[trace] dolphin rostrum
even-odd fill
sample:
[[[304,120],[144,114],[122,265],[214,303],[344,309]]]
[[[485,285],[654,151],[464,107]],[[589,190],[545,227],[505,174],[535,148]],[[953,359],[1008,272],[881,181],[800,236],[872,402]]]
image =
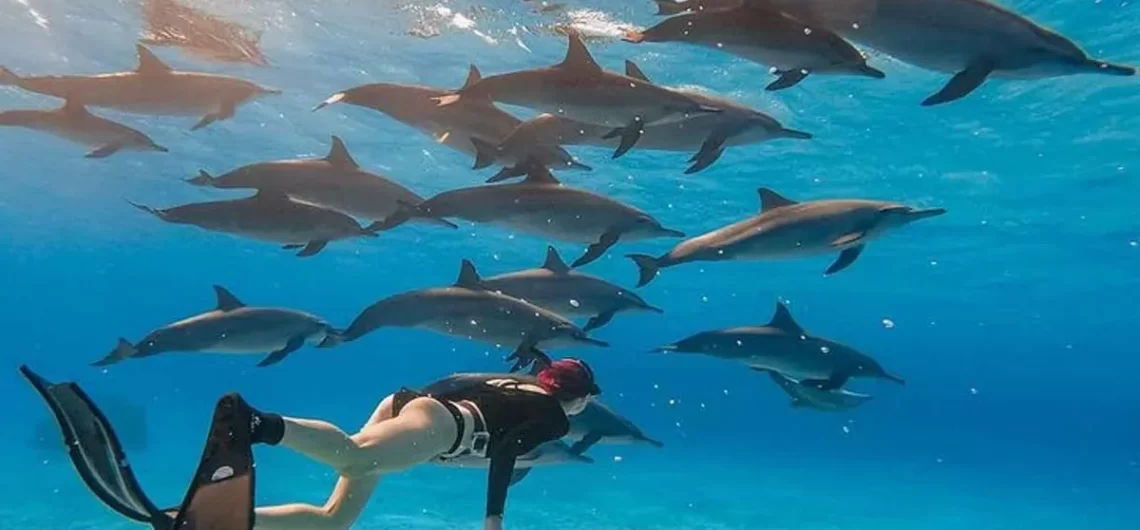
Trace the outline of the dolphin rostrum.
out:
[[[250,188],[280,192],[297,201],[338,211],[355,217],[379,221],[387,218],[397,211],[399,204],[419,205],[423,198],[392,180],[363,170],[352,157],[340,138],[332,135],[332,145],[327,157],[314,159],[277,160],[246,165],[214,178],[204,171],[187,181],[195,185],[227,189]]]
[[[519,360],[521,366],[535,347],[583,345],[608,346],[605,342],[590,338],[583,330],[564,317],[525,301],[485,288],[473,264],[464,259],[457,281],[451,286],[419,290],[388,297],[370,306],[357,316],[346,330],[330,337],[326,342],[329,346],[341,341],[353,341],[379,328],[388,327],[421,328],[498,345],[516,345],[520,347],[511,358]]]
[[[555,66],[491,76],[467,86],[455,93],[438,99],[440,106],[452,105],[471,97],[487,98],[502,103],[526,107],[587,123],[607,126],[612,129],[605,137],[622,139],[613,157],[620,157],[637,143],[643,126],[665,121],[679,121],[696,114],[720,112],[720,109],[707,107],[689,96],[614,72],[604,70],[594,59],[576,32],[568,32],[569,47],[565,59]]]
[[[336,93],[317,106],[314,111],[339,102],[372,109],[389,116],[433,138],[438,142],[451,148],[475,157],[479,154],[478,146],[497,145],[521,123],[519,119],[497,107],[487,98],[473,96],[447,106],[438,106],[437,98],[449,95],[452,91],[413,85],[377,83],[359,86]],[[558,146],[547,146],[530,154],[548,167],[589,171],[590,167],[580,163]],[[501,173],[516,173],[513,167],[526,161],[510,152],[496,153],[497,160],[508,165]],[[470,86],[482,79],[479,70],[472,64],[464,87]],[[477,166],[482,166],[486,161],[477,160]]]
[[[867,243],[889,231],[919,220],[941,215],[947,212],[941,208],[919,209],[892,202],[855,199],[835,199],[799,203],[786,198],[767,188],[760,188],[761,211],[758,215],[682,242],[669,252],[659,257],[637,254],[629,255],[640,269],[639,286],[644,286],[654,279],[659,269],[694,261],[744,261],[777,259],[839,252],[839,257],[824,273],[830,275],[849,267],[859,256]]]
[[[588,191],[564,186],[544,167],[533,162],[527,163],[527,179],[516,183],[478,186],[443,192],[412,208],[405,208],[384,225],[383,229],[389,229],[415,217],[456,218],[508,227],[524,232],[564,241],[590,244],[586,252],[572,264],[576,268],[599,258],[618,241],[633,241],[659,237],[684,237],[681,232],[665,228],[650,215],[636,208]]]
[[[85,108],[83,104],[68,99],[62,107],[54,110],[15,110],[0,112],[0,126],[15,126],[47,132],[94,149],[85,156],[89,158],[103,158],[122,150],[154,151],[167,152],[168,149],[157,144],[145,134],[128,126],[94,115]]]
[[[761,326],[732,328],[702,332],[655,350],[663,352],[696,353],[742,363],[754,367],[775,371],[797,380],[802,384],[814,386],[822,390],[840,389],[852,377],[865,377],[885,379],[904,385],[904,380],[885,371],[877,361],[849,346],[822,338],[811,336],[795,322],[785,305],[777,301],[775,315],[768,324]]]
[[[129,358],[147,357],[166,352],[188,352],[246,354],[269,353],[257,366],[267,366],[277,363],[306,344],[321,342],[332,329],[328,323],[313,315],[291,309],[247,306],[222,286],[213,286],[218,301],[215,309],[167,325],[153,331],[136,344],[120,338],[117,346],[104,358],[95,362],[93,366],[107,366]]]
[[[875,78],[885,78],[885,73],[867,65],[862,53],[834,32],[824,27],[811,27],[777,10],[765,9],[751,5],[743,5],[730,9],[718,9],[685,14],[667,19],[646,30],[629,32],[626,42],[681,42],[724,51],[770,67],[781,76],[766,87],[770,91],[793,87],[811,73],[828,74],[847,74]]]
[[[1079,74],[1135,75],[1136,68],[1094,59],[1071,40],[989,0],[768,0],[748,0],[753,3],[773,6],[807,22],[828,27],[854,41],[892,56],[904,62],[930,70],[954,74],[950,81],[938,92],[921,103],[928,106],[950,102],[968,95],[990,77],[1036,79]]]
[[[136,45],[139,63],[134,71],[88,76],[63,76],[21,77],[0,66],[0,85],[13,85],[28,91],[80,102],[87,106],[108,108],[142,114],[203,116],[191,129],[200,129],[214,122],[232,117],[239,105],[259,96],[281,93],[280,91],[263,88],[251,82],[233,77],[213,74],[175,71],[144,46]]]
[[[635,293],[597,277],[575,271],[564,262],[555,248],[551,246],[541,267],[484,278],[481,283],[488,289],[521,299],[568,317],[583,316],[592,317],[583,328],[587,333],[606,324],[620,311],[644,311],[663,313],[661,309],[651,306]]]
[[[262,190],[253,196],[242,199],[189,204],[163,209],[158,209],[133,203],[132,205],[167,222],[177,224],[190,224],[209,231],[222,232],[282,244],[285,250],[301,249],[297,256],[305,257],[317,254],[331,241],[357,237],[375,237],[381,223],[375,223],[363,228],[351,217],[336,211],[295,201],[280,192]]]
[[[874,397],[869,395],[850,391],[842,388],[838,389],[825,390],[810,384],[805,384],[770,369],[751,367],[754,371],[767,373],[772,381],[791,398],[790,403],[792,407],[800,407],[826,411],[846,411],[860,406]]]

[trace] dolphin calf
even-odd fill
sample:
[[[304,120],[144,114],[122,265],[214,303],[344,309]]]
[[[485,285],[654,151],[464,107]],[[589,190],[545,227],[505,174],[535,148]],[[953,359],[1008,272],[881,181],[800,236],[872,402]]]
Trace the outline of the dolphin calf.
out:
[[[770,67],[780,76],[765,88],[770,91],[784,89],[796,85],[811,73],[855,75],[874,78],[884,78],[884,73],[868,65],[862,53],[834,32],[822,27],[811,27],[777,10],[765,9],[751,5],[744,5],[731,9],[716,9],[681,15],[667,19],[646,30],[629,32],[625,40],[632,43],[653,42],[681,42],[724,51]]]
[[[839,252],[839,257],[826,271],[827,276],[841,271],[855,262],[868,242],[890,231],[920,220],[942,215],[947,211],[941,208],[918,209],[892,202],[855,199],[835,199],[799,203],[786,198],[767,188],[760,188],[761,212],[753,217],[684,241],[662,256],[656,257],[639,254],[628,255],[640,269],[639,287],[647,284],[654,279],[661,268],[697,261],[744,261],[789,258]]]
[[[1079,74],[1135,75],[1136,68],[1095,59],[1069,39],[990,0],[748,0],[753,3],[771,5],[807,22],[826,26],[854,41],[885,53],[907,63],[930,70],[954,74],[949,82],[939,91],[922,102],[924,106],[943,104],[965,97],[989,78],[1038,79]]]
[[[491,100],[474,96],[444,107],[438,105],[437,98],[448,95],[453,91],[420,86],[383,83],[374,83],[351,88],[332,95],[313,110],[318,110],[335,103],[344,103],[372,109],[387,115],[434,138],[437,142],[477,158],[479,145],[496,145],[520,124],[519,119],[495,106]],[[545,147],[530,154],[549,167],[587,171],[591,169],[575,159],[557,145]],[[513,172],[511,167],[525,162],[527,158],[516,158],[510,151],[496,155],[497,160],[509,165],[503,172]],[[479,70],[472,64],[464,89],[483,79]],[[484,163],[477,160],[477,166]]]
[[[636,208],[588,191],[564,186],[544,167],[532,161],[526,166],[527,177],[521,182],[507,184],[489,185],[447,191],[430,198],[414,208],[406,208],[384,224],[383,229],[389,229],[415,217],[456,218],[513,228],[528,233],[564,241],[590,244],[585,253],[572,264],[575,268],[596,260],[620,240],[633,241],[659,237],[684,237],[682,232],[665,228],[650,215]]]
[[[604,136],[622,139],[613,157],[620,157],[637,143],[644,125],[667,121],[682,120],[691,115],[721,111],[703,105],[687,95],[665,89],[644,81],[605,70],[596,62],[576,32],[568,32],[568,53],[564,60],[555,66],[491,76],[464,87],[456,93],[438,98],[440,106],[449,106],[470,97],[485,98],[502,103],[526,107],[588,123],[607,126],[612,130]]]
[[[588,332],[605,325],[620,311],[643,311],[662,313],[661,309],[651,306],[635,293],[597,277],[574,271],[562,259],[555,248],[551,246],[541,267],[479,279],[481,283],[487,289],[518,298],[568,317],[583,316],[592,317],[582,329]]]
[[[775,371],[821,390],[841,389],[850,377],[864,377],[885,379],[904,385],[904,380],[887,372],[876,360],[846,345],[810,335],[796,323],[786,306],[777,301],[775,315],[768,324],[756,327],[742,327],[702,332],[657,349],[661,352],[695,353],[743,363],[753,367]]]
[[[85,108],[83,104],[68,99],[62,107],[54,110],[15,110],[0,112],[0,126],[14,126],[47,132],[94,149],[85,156],[89,158],[103,158],[122,150],[152,151],[167,152],[168,149],[157,144],[145,134],[128,126],[94,115]]]
[[[752,370],[767,373],[772,381],[791,398],[790,403],[792,407],[800,407],[828,411],[846,411],[857,407],[872,399],[872,396],[841,389],[824,390],[815,385],[805,384],[774,371],[762,368],[752,367]]]
[[[169,67],[143,45],[136,45],[139,63],[134,71],[88,76],[63,76],[21,77],[0,66],[0,85],[12,85],[28,91],[80,102],[88,106],[110,108],[133,113],[165,115],[190,115],[203,116],[191,129],[198,130],[214,122],[232,117],[239,105],[260,96],[280,93],[280,91],[263,88],[249,81],[222,75],[176,71]]]
[[[515,485],[525,479],[534,468],[571,463],[581,463],[590,464],[595,463],[593,459],[580,453],[574,452],[569,445],[559,439],[541,444],[533,450],[518,457],[511,476],[510,485]],[[440,466],[473,469],[487,469],[490,464],[490,459],[474,456],[469,454],[458,457],[441,461],[437,460],[433,462]]]
[[[355,217],[374,220],[384,220],[397,211],[399,204],[419,205],[423,198],[390,179],[362,170],[338,136],[332,136],[332,145],[326,158],[278,160],[245,165],[215,178],[204,171],[187,181],[195,185],[226,189],[249,188],[281,192],[297,201],[338,211]],[[428,219],[437,223],[441,221]]]
[[[165,209],[158,209],[134,203],[132,205],[169,223],[193,225],[206,230],[227,233],[264,241],[280,243],[288,250],[301,249],[297,256],[305,257],[317,254],[331,241],[357,237],[375,237],[380,224],[376,223],[364,228],[349,216],[333,210],[294,201],[281,192],[260,190],[255,196],[242,199],[189,204]]]
[[[528,302],[486,289],[481,283],[477,270],[470,261],[464,259],[457,281],[451,286],[407,292],[383,299],[370,306],[357,316],[347,329],[328,338],[325,344],[332,345],[338,342],[355,340],[381,327],[400,327],[421,328],[498,345],[519,345],[519,349],[513,357],[522,361],[527,352],[537,346],[549,347],[578,345],[609,346],[605,342],[590,338],[583,330],[564,317]]]
[[[172,323],[152,331],[135,345],[120,337],[117,347],[101,360],[94,362],[92,366],[107,366],[131,358],[147,357],[166,352],[189,352],[243,354],[270,354],[257,364],[262,367],[277,363],[309,342],[320,343],[332,330],[330,325],[316,316],[291,309],[247,306],[222,286],[213,286],[218,302],[213,310]]]

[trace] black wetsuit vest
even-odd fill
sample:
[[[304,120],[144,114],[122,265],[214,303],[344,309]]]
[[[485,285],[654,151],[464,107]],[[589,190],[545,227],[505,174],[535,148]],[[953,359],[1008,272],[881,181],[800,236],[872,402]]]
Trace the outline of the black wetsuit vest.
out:
[[[547,442],[557,440],[567,435],[569,431],[569,421],[559,401],[548,395],[515,388],[513,381],[503,385],[493,385],[482,383],[429,395],[444,402],[469,401],[477,406],[482,413],[490,436],[487,453],[490,463],[487,505],[487,516],[502,516],[507,493],[517,457],[526,453]],[[406,401],[397,398],[394,408],[397,414]]]

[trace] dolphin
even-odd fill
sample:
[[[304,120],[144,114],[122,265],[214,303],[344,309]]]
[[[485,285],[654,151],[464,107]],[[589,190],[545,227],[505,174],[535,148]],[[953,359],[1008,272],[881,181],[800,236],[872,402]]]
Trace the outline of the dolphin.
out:
[[[855,262],[868,242],[890,231],[920,220],[942,215],[947,211],[941,208],[919,209],[893,202],[853,199],[835,199],[799,203],[786,198],[767,188],[760,188],[761,212],[755,216],[684,241],[660,257],[637,254],[628,255],[640,269],[639,288],[653,280],[661,268],[697,261],[748,261],[786,258],[839,252],[839,258],[825,271],[826,276],[837,273]]]
[[[857,407],[872,399],[871,395],[853,392],[843,389],[823,390],[817,386],[805,384],[774,371],[762,368],[752,367],[752,370],[767,373],[773,382],[791,398],[790,403],[792,407],[798,407],[809,408],[826,411],[846,411]]]
[[[167,148],[157,144],[145,134],[128,126],[97,116],[88,111],[83,104],[72,100],[67,100],[62,107],[54,110],[15,110],[0,112],[0,126],[15,126],[47,132],[95,149],[86,155],[89,158],[104,158],[122,150],[154,151],[168,152]]]
[[[140,114],[175,115],[198,115],[203,116],[191,129],[198,130],[214,122],[232,117],[239,105],[259,96],[279,93],[281,91],[263,88],[251,82],[233,77],[213,74],[174,71],[143,45],[136,45],[139,63],[134,71],[88,76],[63,76],[21,77],[0,66],[0,86],[12,85],[28,91],[81,102],[87,106],[109,108]]]
[[[270,64],[258,46],[263,34],[198,9],[183,5],[173,0],[145,0],[143,7],[145,35],[139,42],[145,45],[162,46],[177,46],[194,56],[224,62],[238,62],[264,66]]]
[[[785,305],[777,301],[775,315],[768,324],[756,327],[740,327],[702,332],[654,350],[660,352],[695,353],[743,363],[753,367],[775,371],[821,390],[841,389],[850,377],[865,377],[885,379],[904,385],[903,379],[889,373],[874,359],[850,347],[827,339],[811,336],[795,322]]]
[[[568,32],[568,51],[564,61],[552,67],[515,72],[488,77],[465,87],[454,94],[438,98],[440,106],[449,106],[471,97],[487,98],[502,103],[526,107],[588,123],[607,126],[613,129],[604,136],[622,139],[612,157],[619,158],[637,143],[644,125],[667,121],[678,121],[695,114],[720,112],[720,109],[707,107],[687,95],[665,89],[644,81],[605,70],[596,62],[576,32]]]
[[[574,452],[571,447],[561,440],[554,440],[540,445],[531,451],[520,456],[516,460],[510,483],[511,487],[525,479],[534,468],[571,463],[583,463],[590,464],[595,463],[593,459],[580,453]],[[440,466],[474,469],[487,469],[490,464],[490,459],[468,455],[441,461],[437,460],[432,462]]]
[[[102,359],[94,362],[92,366],[108,366],[130,358],[141,358],[167,352],[189,352],[243,354],[269,353],[257,366],[262,367],[278,363],[290,354],[304,346],[306,342],[319,343],[333,330],[327,322],[311,314],[284,308],[247,306],[225,288],[214,285],[217,303],[213,310],[166,325],[151,332],[134,346],[126,339],[120,338],[116,347]]]
[[[484,278],[480,281],[485,288],[521,299],[568,317],[583,316],[591,317],[582,330],[589,332],[606,324],[620,311],[643,311],[662,313],[661,309],[652,306],[635,293],[597,277],[575,271],[564,262],[554,247],[550,245],[547,249],[545,261],[539,268],[525,270]]]
[[[778,79],[767,85],[766,90],[772,91],[792,87],[812,73],[855,75],[874,78],[885,78],[885,73],[868,65],[862,53],[834,32],[822,27],[811,27],[779,11],[759,8],[751,5],[743,5],[737,8],[702,11],[669,18],[643,31],[632,31],[624,38],[628,42],[680,42],[724,51],[770,67],[779,75]]]
[[[281,243],[286,250],[301,249],[297,256],[306,257],[319,253],[330,241],[358,237],[376,237],[380,222],[363,228],[349,216],[336,211],[291,200],[281,192],[260,190],[256,195],[242,199],[189,204],[165,209],[158,209],[134,203],[132,205],[169,223],[193,225],[206,230],[234,234],[258,240]]]
[[[965,97],[989,78],[1038,79],[1079,74],[1136,75],[1134,66],[1116,64],[1093,58],[1071,40],[990,0],[782,0],[748,0],[755,4],[771,5],[805,21],[831,28],[849,39],[887,54],[912,65],[954,75],[940,91],[922,101],[923,107],[942,104]]]
[[[671,0],[654,0],[658,7],[657,15],[662,16],[670,16],[688,12],[700,12],[725,9],[732,9],[745,4],[745,0],[685,0],[681,1]]]
[[[383,83],[374,83],[355,87],[334,94],[318,105],[314,111],[336,103],[345,103],[372,109],[387,115],[433,138],[440,143],[474,157],[479,155],[478,145],[496,145],[520,124],[519,119],[497,107],[490,99],[473,96],[444,107],[439,106],[436,98],[448,95],[453,91],[420,86]],[[558,146],[548,146],[531,154],[548,167],[589,171],[590,167],[579,162]],[[512,166],[525,162],[527,158],[516,158],[511,151],[497,155],[497,160],[510,165],[502,173],[513,172]],[[482,79],[479,69],[472,64],[464,88],[471,86]]]
[[[608,346],[605,342],[588,337],[586,332],[564,317],[525,301],[492,291],[484,287],[476,269],[470,261],[463,260],[458,280],[451,286],[413,291],[386,298],[370,306],[357,316],[347,329],[329,337],[324,343],[330,346],[343,341],[353,341],[381,327],[400,327],[421,328],[498,345],[520,345],[509,360],[523,360],[537,345],[546,347],[579,345]]]
[[[727,147],[752,144],[783,138],[805,140],[813,138],[811,134],[786,128],[771,116],[728,100],[681,89],[676,89],[707,105],[723,109],[721,113],[697,115],[683,121],[646,126],[637,145],[638,149],[670,151],[695,152],[685,173],[690,174],[702,171],[717,161]],[[548,144],[567,145],[590,145],[616,147],[617,139],[604,139],[605,127],[577,122],[547,114],[543,114],[521,124],[504,140],[504,144],[515,144],[514,151],[523,151]],[[626,76],[647,80],[648,78],[634,62],[626,60]]]
[[[338,136],[332,136],[332,145],[327,157],[316,159],[298,159],[269,161],[243,166],[215,178],[205,171],[187,181],[195,185],[225,189],[248,188],[281,192],[296,201],[331,209],[355,217],[376,220],[384,220],[396,212],[400,203],[418,205],[424,198],[388,178],[362,170]],[[454,228],[450,223],[441,223]],[[438,220],[428,219],[440,224]]]
[[[579,414],[569,417],[570,431],[565,438],[576,440],[570,450],[574,454],[582,454],[595,444],[612,445],[645,444],[655,447],[664,447],[662,443],[645,435],[643,431],[630,421],[596,398],[590,400],[583,411]],[[422,389],[423,393],[433,394],[450,392],[499,379],[513,379],[524,383],[537,384],[537,379],[534,375],[493,373],[458,373],[429,384]],[[549,359],[540,352],[532,352],[539,362],[535,364],[533,372],[537,372]]]
[[[532,161],[527,168],[527,177],[521,182],[507,184],[489,185],[447,191],[430,198],[414,208],[406,208],[384,223],[383,229],[389,229],[415,217],[456,218],[513,228],[528,233],[565,241],[590,244],[586,252],[572,264],[575,268],[596,260],[620,240],[633,241],[659,237],[684,237],[682,232],[665,228],[650,215],[636,208],[588,191],[564,186],[544,167]]]

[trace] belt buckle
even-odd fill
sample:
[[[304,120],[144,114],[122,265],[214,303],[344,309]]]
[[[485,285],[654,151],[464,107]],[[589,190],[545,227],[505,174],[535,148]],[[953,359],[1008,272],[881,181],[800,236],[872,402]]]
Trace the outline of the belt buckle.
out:
[[[490,433],[486,432],[477,432],[472,435],[470,451],[472,455],[482,458],[486,457],[488,447],[490,438]]]

